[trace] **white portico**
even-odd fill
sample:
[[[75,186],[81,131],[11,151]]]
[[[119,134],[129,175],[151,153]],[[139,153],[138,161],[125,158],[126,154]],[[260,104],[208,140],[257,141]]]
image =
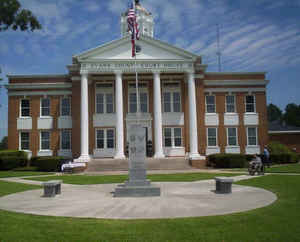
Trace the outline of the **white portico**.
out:
[[[162,104],[162,84],[161,75],[169,74],[173,80],[172,75],[181,74],[184,76],[184,80],[188,82],[189,124],[190,131],[189,136],[190,151],[189,157],[193,159],[198,159],[203,158],[199,155],[198,148],[197,115],[196,95],[195,91],[194,64],[197,56],[186,51],[169,45],[165,43],[150,37],[142,36],[138,43],[143,50],[137,56],[136,65],[134,60],[131,56],[131,45],[129,37],[125,37],[88,51],[73,57],[75,58],[78,64],[74,64],[68,68],[74,71],[80,71],[81,91],[81,157],[77,160],[84,161],[89,161],[89,155],[103,157],[125,158],[124,123],[126,127],[131,122],[133,114],[136,110],[130,110],[133,106],[129,104],[128,113],[124,113],[124,92],[123,77],[129,74],[134,74],[136,69],[140,78],[145,73],[148,79],[152,79],[153,83],[153,90],[149,90],[149,86],[143,85],[143,81],[140,82],[141,95],[145,89],[145,103],[142,110],[141,121],[148,130],[148,134],[154,145],[154,158],[160,158],[165,157],[163,143],[163,118],[173,114],[166,113],[163,115]],[[104,113],[97,116],[99,120],[93,122],[99,126],[107,126],[115,128],[115,145],[113,149],[108,149],[101,154],[100,150],[95,149],[94,154],[88,154],[89,141],[88,122],[88,99],[89,95],[87,86],[90,78],[96,76],[101,80],[106,80],[101,76],[113,75],[114,89],[114,96],[115,109],[110,113]],[[149,111],[149,104],[153,102],[153,116]],[[153,100],[149,100],[149,91],[153,92]],[[130,84],[127,91],[130,99]],[[185,156],[182,152],[177,155]],[[152,128],[154,132],[152,138]],[[181,118],[181,125],[185,125],[183,124]],[[150,73],[152,77],[148,77]]]

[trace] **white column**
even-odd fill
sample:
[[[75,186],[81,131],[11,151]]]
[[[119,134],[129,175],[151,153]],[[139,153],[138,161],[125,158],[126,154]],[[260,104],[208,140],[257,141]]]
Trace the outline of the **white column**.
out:
[[[197,121],[197,115],[196,96],[195,81],[193,72],[189,72],[188,75],[188,86],[189,106],[189,129],[190,147],[190,151],[189,158],[192,159],[202,159],[205,157],[201,157],[198,152],[198,142]]]
[[[115,82],[116,88],[115,98],[116,104],[115,102],[116,112],[117,121],[116,130],[116,150],[114,158],[119,159],[123,159],[125,158],[124,151],[124,135],[123,130],[124,132],[123,125],[123,96],[122,77],[122,72],[120,71],[115,71],[116,78]]]
[[[158,72],[153,72],[154,76],[154,123],[155,147],[155,151],[154,158],[162,158],[164,157],[162,143],[162,121],[161,102],[161,92],[160,77],[160,73]]]
[[[89,116],[88,95],[88,73],[86,72],[82,72],[81,75],[81,132],[81,154],[79,158],[74,161],[77,162],[89,162],[90,158],[89,153]]]

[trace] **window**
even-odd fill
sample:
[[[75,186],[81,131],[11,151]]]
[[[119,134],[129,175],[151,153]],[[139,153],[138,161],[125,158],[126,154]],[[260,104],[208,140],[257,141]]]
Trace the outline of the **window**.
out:
[[[97,93],[96,96],[96,113],[102,114],[105,113],[113,113],[114,111],[114,100],[113,93]]]
[[[41,150],[50,150],[50,132],[48,131],[41,131],[40,136],[40,144]]]
[[[21,115],[19,116],[24,117],[29,117],[30,115],[30,101],[27,99],[22,99],[21,102]]]
[[[206,112],[209,113],[214,113],[216,112],[215,103],[215,96],[211,95],[207,95],[206,98]]]
[[[167,147],[182,147],[183,144],[182,139],[182,130],[183,129],[174,127],[175,128],[164,128],[164,146]]]
[[[217,128],[207,128],[207,146],[217,146]]]
[[[226,112],[230,113],[234,113],[235,111],[235,96],[233,95],[227,95],[226,98]]]
[[[41,116],[50,116],[50,99],[48,98],[42,98],[41,101]]]
[[[256,146],[257,144],[257,128],[255,127],[248,127],[247,130],[247,138],[248,142],[247,145],[250,146]]]
[[[71,131],[69,130],[62,130],[61,133],[61,150],[71,150]]]
[[[227,128],[227,142],[228,146],[237,146],[237,128],[233,127],[229,127],[231,128]]]
[[[62,98],[61,101],[61,116],[70,116],[71,114],[71,102],[70,98]]]
[[[115,140],[114,129],[100,129],[96,130],[96,148],[99,149],[111,149],[115,148]]]
[[[164,112],[180,112],[181,110],[181,99],[180,92],[176,91],[167,91],[163,93],[163,104]]]
[[[246,110],[247,114],[249,112],[255,112],[255,97],[252,95],[247,95],[246,98]]]
[[[144,92],[141,92],[139,93],[140,99],[139,98],[140,104],[140,112],[145,113],[149,112],[148,111],[148,93]],[[129,95],[129,112],[132,113],[136,113],[137,111],[137,105],[136,94],[135,92],[131,92]]]
[[[20,150],[29,150],[29,146],[30,138],[29,132],[21,132],[20,135]]]

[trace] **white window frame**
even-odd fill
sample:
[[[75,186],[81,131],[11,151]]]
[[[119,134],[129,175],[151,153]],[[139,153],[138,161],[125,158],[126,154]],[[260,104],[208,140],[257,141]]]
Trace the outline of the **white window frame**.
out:
[[[236,113],[236,95],[230,94],[229,94],[225,96],[225,112],[228,113]],[[234,112],[228,112],[227,107],[227,101],[226,97],[229,96],[233,96],[234,98],[234,104],[233,102],[234,108]]]
[[[216,127],[207,127],[206,130],[207,146],[208,147],[218,147],[218,128]],[[214,146],[210,146],[209,143],[208,129],[211,129],[212,128],[216,130],[216,145]]]
[[[141,112],[142,113],[149,113],[149,96],[148,83],[144,82],[140,82],[139,85],[144,84],[142,85],[146,84],[148,86],[146,87],[139,87],[138,91],[139,93],[140,96],[142,92],[147,94],[147,108],[146,112]],[[133,82],[129,82],[128,85],[128,113],[132,113],[133,115],[133,112],[130,112],[130,94],[135,93],[136,93],[136,88],[131,87],[129,86],[133,84]],[[140,105],[140,111],[141,111],[141,102],[139,103]]]
[[[98,150],[102,150],[115,149],[116,147],[116,132],[115,128],[96,128],[95,133],[95,149]],[[114,134],[114,147],[110,148],[107,147],[107,131],[109,130],[113,130]],[[99,130],[103,130],[104,132],[104,136],[103,138],[104,142],[104,147],[102,148],[98,148],[97,143],[97,132]]]
[[[164,148],[180,148],[184,147],[183,136],[183,128],[178,126],[176,127],[163,127],[163,144]],[[175,146],[175,133],[174,129],[180,129],[181,131],[181,146]],[[171,146],[165,146],[165,129],[171,129]]]
[[[65,117],[73,115],[71,113],[72,110],[71,105],[71,97],[61,97],[60,102],[60,116],[65,116]],[[69,115],[63,115],[62,112],[62,103],[63,99],[68,99],[70,104],[69,107]]]
[[[60,132],[60,150],[67,151],[71,151],[72,149],[72,134],[71,130],[67,129],[62,129]],[[62,139],[63,135],[62,137],[62,132],[64,132],[67,131],[69,132],[70,146],[70,148],[68,149],[63,149],[62,142],[63,144],[62,140],[63,141]]]
[[[248,94],[246,95],[245,96],[245,100],[244,98],[245,102],[245,113],[256,113],[256,96],[253,94]],[[247,96],[253,96],[254,104],[253,102],[254,107],[254,111],[252,112],[247,112],[247,101],[246,103]]]
[[[230,147],[235,147],[239,146],[238,139],[238,128],[236,127],[226,127],[227,142],[227,146]],[[229,142],[229,131],[227,131],[231,128],[234,128],[236,131],[236,145],[230,145]]]
[[[20,131],[19,134],[19,150],[26,151],[30,151],[30,133],[29,131]],[[28,143],[28,147],[29,149],[22,149],[22,143],[21,134],[24,133],[28,133],[29,135]]]
[[[95,114],[101,115],[106,114],[111,114],[115,113],[115,92],[114,83],[112,82],[97,82],[99,83],[95,83]],[[97,110],[97,94],[102,94],[103,96],[103,113],[98,113]],[[112,105],[113,109],[111,113],[107,113],[107,101],[106,96],[107,94],[111,94],[112,96]],[[109,84],[112,86],[110,87],[97,87],[97,84]]]
[[[31,110],[30,99],[26,98],[22,98],[21,100],[20,98],[19,113],[20,111],[19,116],[21,118],[30,118],[31,117],[30,113],[31,115]],[[22,116],[22,101],[24,100],[28,100],[29,102],[29,116]]]
[[[40,145],[39,148],[40,146],[40,151],[51,151],[51,131],[45,130],[41,131],[40,130],[39,141],[40,141],[39,144]],[[42,132],[48,132],[49,134],[49,149],[42,149]]]
[[[180,87],[180,83],[178,82],[173,82],[179,85],[177,86],[179,87],[164,87],[164,84],[166,84],[169,82],[163,82],[162,97],[162,106],[163,112],[168,113],[178,113],[182,112],[182,95]],[[170,112],[166,112],[164,106],[164,101],[165,103],[164,97],[164,93],[170,93],[170,103],[171,107]],[[174,112],[174,93],[179,93],[180,101],[180,106],[179,111]]]
[[[209,114],[216,114],[216,95],[208,94],[206,94],[205,97],[205,112]],[[214,98],[214,112],[207,112],[207,104],[208,106],[207,101],[206,97],[208,96],[213,96]],[[211,105],[210,103],[209,105]]]
[[[246,126],[247,136],[247,146],[254,147],[258,146],[258,128],[253,126],[248,126],[247,128]],[[256,136],[256,144],[254,145],[250,145],[249,142],[249,136],[248,131],[249,133],[249,128],[255,128]]]
[[[48,97],[44,97],[40,98],[40,117],[51,117],[51,99]],[[45,99],[49,99],[49,115],[42,115],[42,100]]]

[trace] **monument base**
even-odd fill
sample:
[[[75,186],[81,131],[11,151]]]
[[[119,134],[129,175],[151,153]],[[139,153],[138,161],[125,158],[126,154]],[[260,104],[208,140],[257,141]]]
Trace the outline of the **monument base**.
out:
[[[154,185],[144,186],[127,186],[123,184],[116,187],[113,197],[145,197],[160,196],[161,192],[160,191],[160,187],[152,186]]]

